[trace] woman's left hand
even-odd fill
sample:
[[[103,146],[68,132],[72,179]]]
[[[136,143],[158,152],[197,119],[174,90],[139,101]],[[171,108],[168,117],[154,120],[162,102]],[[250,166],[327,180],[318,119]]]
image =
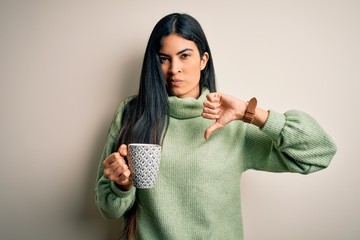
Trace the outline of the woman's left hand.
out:
[[[241,120],[245,113],[247,106],[247,102],[238,99],[229,95],[223,94],[224,93],[214,92],[216,93],[211,93],[207,95],[207,99],[204,103],[204,106],[202,116],[207,119],[211,119],[216,120],[214,124],[207,128],[204,135],[205,139],[208,139],[212,133],[218,129],[223,127],[227,124],[234,120]]]

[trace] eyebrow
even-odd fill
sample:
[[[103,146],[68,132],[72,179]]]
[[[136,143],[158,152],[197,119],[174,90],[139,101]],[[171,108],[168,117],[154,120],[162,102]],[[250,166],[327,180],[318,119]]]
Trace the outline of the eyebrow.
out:
[[[187,51],[192,51],[194,50],[190,48],[186,48],[176,53],[176,55],[179,55]],[[159,55],[167,56],[171,56],[170,55],[160,52],[159,51]]]

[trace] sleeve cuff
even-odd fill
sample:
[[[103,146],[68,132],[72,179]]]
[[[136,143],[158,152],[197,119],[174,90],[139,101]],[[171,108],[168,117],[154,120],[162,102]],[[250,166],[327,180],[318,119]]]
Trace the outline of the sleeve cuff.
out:
[[[118,188],[112,180],[110,183],[110,186],[114,194],[121,198],[126,198],[133,195],[134,193],[135,195],[135,192],[136,188],[134,187],[133,186],[130,190],[126,191],[121,190],[119,187]]]
[[[270,109],[268,118],[265,124],[260,130],[269,136],[274,140],[277,141],[281,134],[281,130],[282,131],[284,127],[286,122],[286,118],[284,114],[279,113],[272,110],[271,111]]]

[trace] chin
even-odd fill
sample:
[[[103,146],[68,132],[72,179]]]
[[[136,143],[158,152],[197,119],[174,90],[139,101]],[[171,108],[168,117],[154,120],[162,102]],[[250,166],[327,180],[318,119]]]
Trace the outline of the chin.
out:
[[[170,89],[167,90],[169,96],[177,96],[178,97],[182,95],[181,92],[177,91],[173,91]]]

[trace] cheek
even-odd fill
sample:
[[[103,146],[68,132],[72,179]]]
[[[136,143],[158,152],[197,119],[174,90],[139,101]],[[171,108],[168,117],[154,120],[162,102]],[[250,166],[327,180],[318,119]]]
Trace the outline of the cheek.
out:
[[[166,79],[168,71],[168,69],[166,65],[164,64],[162,65],[161,66],[162,72],[165,79]]]
[[[194,77],[200,79],[201,71],[201,65],[199,64],[194,64],[194,65],[191,70],[193,71],[191,71]]]

